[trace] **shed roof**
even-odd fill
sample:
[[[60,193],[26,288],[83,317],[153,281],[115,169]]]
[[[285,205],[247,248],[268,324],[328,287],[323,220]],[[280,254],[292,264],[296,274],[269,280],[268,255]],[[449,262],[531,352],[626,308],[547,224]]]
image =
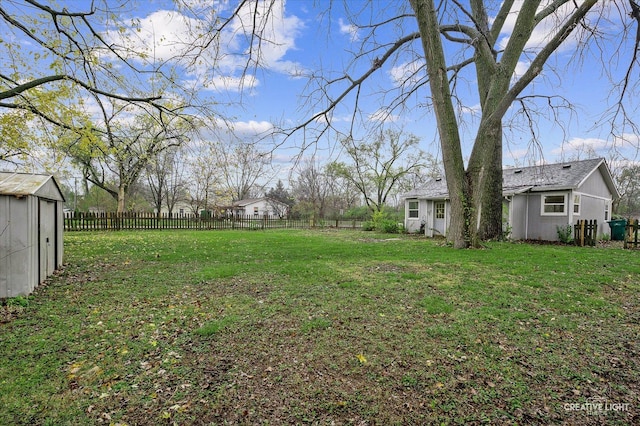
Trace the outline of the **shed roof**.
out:
[[[531,192],[577,189],[596,171],[599,169],[614,198],[619,198],[619,193],[616,187],[609,169],[603,158],[525,167],[503,168],[503,195],[511,195],[531,191]],[[415,198],[440,199],[449,198],[445,179],[430,181],[423,187],[411,191],[405,194],[403,198]]]
[[[11,172],[0,172],[0,195],[23,196],[28,196],[32,195],[38,197],[56,201],[65,201],[64,197],[57,182],[52,175],[34,174]]]

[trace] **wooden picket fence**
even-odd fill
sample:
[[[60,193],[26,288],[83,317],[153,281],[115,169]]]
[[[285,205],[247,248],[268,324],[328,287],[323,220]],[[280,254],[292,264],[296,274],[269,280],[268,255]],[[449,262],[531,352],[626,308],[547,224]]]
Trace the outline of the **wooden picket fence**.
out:
[[[303,217],[293,218],[274,216],[263,216],[239,215],[215,217],[201,216],[190,214],[158,214],[150,212],[129,212],[119,213],[111,212],[93,213],[72,212],[64,214],[64,231],[99,231],[122,230],[169,229],[197,229],[206,230],[229,229],[302,229],[320,227],[351,228],[352,229],[361,228],[366,219],[342,218],[338,217],[328,218]]]
[[[597,239],[597,220],[579,220],[574,226],[574,243],[579,246],[595,246]]]
[[[639,248],[640,244],[639,237],[639,230],[640,228],[638,219],[633,220],[629,220],[625,227],[624,248]]]

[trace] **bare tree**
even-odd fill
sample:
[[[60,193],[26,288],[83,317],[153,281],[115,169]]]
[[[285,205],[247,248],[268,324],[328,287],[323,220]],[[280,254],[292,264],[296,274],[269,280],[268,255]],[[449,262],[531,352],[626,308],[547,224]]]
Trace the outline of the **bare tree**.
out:
[[[198,148],[197,153],[193,153],[189,162],[189,175],[187,189],[187,200],[190,205],[193,214],[198,215],[202,210],[209,211],[212,209],[217,200],[217,196],[220,191],[221,182],[218,168],[218,164],[215,160],[217,153],[216,145],[207,144]]]
[[[263,188],[271,180],[273,175],[270,162],[270,153],[259,149],[256,144],[240,141],[233,141],[226,144],[219,144],[217,151],[218,165],[223,183],[227,191],[231,196],[234,201],[255,197],[264,192]]]
[[[293,195],[297,202],[295,208],[300,213],[317,215],[323,218],[325,214],[327,198],[329,194],[329,185],[327,177],[320,164],[315,157],[310,157],[299,164],[296,175],[292,180],[292,189]]]
[[[640,164],[634,164],[623,168],[616,180],[620,191],[621,197],[616,204],[615,212],[619,214],[636,214],[640,213]]]
[[[146,167],[145,173],[150,192],[151,202],[159,218],[162,208],[166,205],[169,215],[171,215],[177,202],[184,197],[184,193],[185,187],[183,179],[184,167],[184,159],[182,156],[182,147],[172,147],[161,152],[154,156]]]
[[[342,215],[352,208],[360,206],[361,202],[361,195],[357,188],[350,179],[348,179],[341,175],[329,164],[324,169],[324,175],[327,187],[327,196],[325,200],[325,207],[327,214]]]
[[[413,171],[417,171],[425,166],[425,153],[418,148],[420,140],[412,134],[404,137],[400,131],[387,130],[376,135],[372,141],[356,141],[350,137],[341,141],[344,150],[350,159],[350,163],[334,161],[330,166],[336,175],[340,176],[352,183],[363,196],[368,207],[373,211],[381,211],[387,202],[389,197],[404,177]]]

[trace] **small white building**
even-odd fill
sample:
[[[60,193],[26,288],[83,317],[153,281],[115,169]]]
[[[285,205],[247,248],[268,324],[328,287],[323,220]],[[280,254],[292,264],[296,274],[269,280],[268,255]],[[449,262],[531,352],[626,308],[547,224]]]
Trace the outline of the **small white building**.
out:
[[[63,209],[64,197],[54,177],[46,175],[6,172],[0,172],[0,298],[12,297],[30,294],[42,282],[57,269],[63,265]]]
[[[265,197],[260,198],[239,200],[233,203],[231,207],[233,214],[239,216],[277,216],[282,217],[288,214],[289,207],[288,205],[277,200]]]

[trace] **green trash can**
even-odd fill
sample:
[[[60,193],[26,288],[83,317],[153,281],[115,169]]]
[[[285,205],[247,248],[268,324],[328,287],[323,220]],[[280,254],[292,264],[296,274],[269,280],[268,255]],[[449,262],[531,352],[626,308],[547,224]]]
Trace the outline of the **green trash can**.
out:
[[[624,240],[625,231],[626,223],[627,223],[626,219],[619,219],[613,220],[607,222],[611,229],[611,239],[613,240],[620,241]]]

